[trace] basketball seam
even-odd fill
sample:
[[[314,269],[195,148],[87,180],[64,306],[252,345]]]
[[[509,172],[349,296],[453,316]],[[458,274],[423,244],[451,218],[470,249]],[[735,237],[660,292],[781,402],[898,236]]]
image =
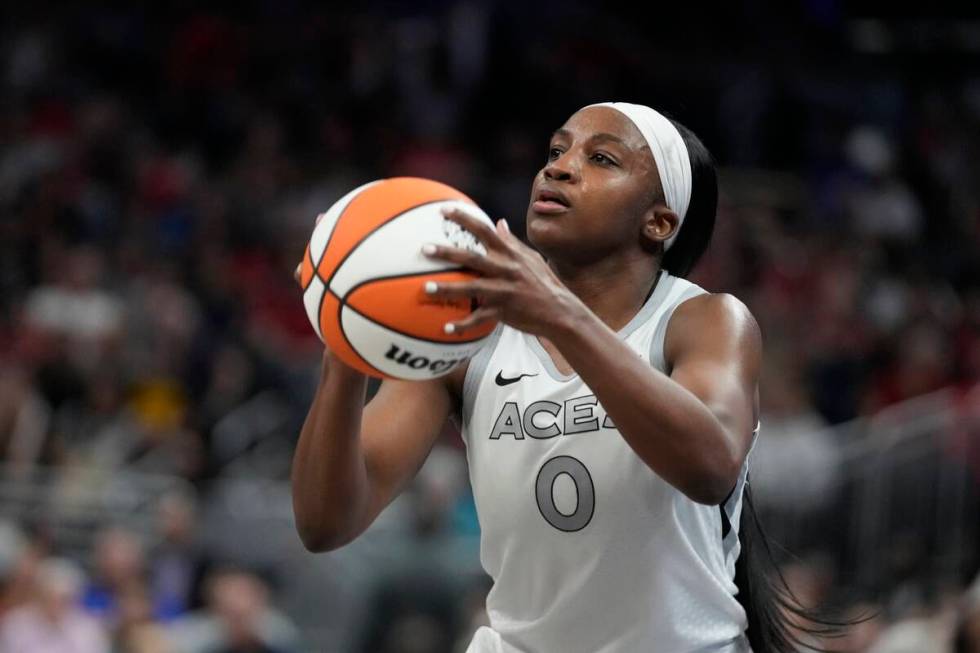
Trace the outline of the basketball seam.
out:
[[[306,249],[304,252],[304,262],[309,259],[311,268],[313,273],[308,283],[303,287],[304,293],[309,287],[312,283],[313,279],[317,277],[317,272],[316,265],[313,264],[312,254],[312,250],[308,244]],[[301,283],[302,281],[302,269],[301,271]]]
[[[324,246],[321,251],[319,259],[313,267],[314,273],[324,284],[325,288],[329,287],[328,281],[321,276],[319,266],[328,250],[333,237],[340,220],[350,203],[350,200],[341,213],[334,222],[332,226],[331,231]],[[311,249],[311,261],[313,257]]]
[[[343,302],[347,304],[347,298],[358,289],[366,285],[379,281],[385,281],[394,279],[415,277],[420,276],[436,275],[445,272],[460,272],[469,270],[462,266],[457,267],[418,271],[374,277],[360,282],[350,288],[341,299],[335,292],[334,295]]]
[[[328,247],[337,223],[335,220],[332,226],[331,224],[331,233],[328,235],[326,243],[319,253],[319,260],[315,260],[312,247],[310,247],[310,257],[314,271],[316,271]],[[316,229],[320,227],[321,223],[314,226],[314,234]],[[327,217],[324,214],[324,219]],[[311,239],[311,245],[312,243],[312,237]]]
[[[340,320],[340,313],[344,303],[339,302],[340,306],[338,310],[338,328],[353,353],[369,368],[381,375],[387,377],[383,372],[369,363],[352,344],[346,336]],[[315,327],[316,332],[325,346],[329,348],[329,344],[326,341],[326,337],[323,332],[322,327],[319,323],[323,308],[323,303],[325,298],[329,291],[325,284],[323,290],[320,296],[317,312],[317,323]],[[336,298],[336,293],[329,293],[334,295]]]
[[[442,198],[421,203],[406,209],[390,217],[364,234],[349,247],[347,251],[334,268],[329,278],[325,280],[325,284],[329,290],[331,281],[342,266],[346,261],[366,239],[386,225],[396,219],[413,210],[436,203],[451,201],[460,201],[455,198]],[[330,242],[336,230],[353,200],[344,209],[338,217],[333,230],[323,251],[324,256],[328,250]],[[319,269],[317,265],[317,274],[319,274]],[[334,295],[340,299],[335,292]]]
[[[333,222],[330,233],[323,247],[320,252],[319,258],[313,266],[315,275],[319,277],[326,285],[326,281],[322,277],[319,272],[319,266],[329,248],[329,246],[341,218],[353,199],[353,197],[346,205],[341,213]],[[311,247],[311,262],[313,259],[313,253]]]
[[[320,252],[320,256],[313,266],[314,272],[318,277],[320,277],[318,268],[325,254],[329,250],[329,245],[336,230],[336,228],[347,209],[353,201],[362,193],[366,191],[379,182],[370,182],[363,185],[362,190],[354,196],[349,198],[337,217],[333,222],[330,233],[327,238],[326,242]],[[311,248],[311,262],[313,259],[313,253]],[[319,225],[319,224],[314,226],[314,232]],[[321,276],[320,280],[326,282]],[[326,213],[323,217],[326,218]]]
[[[328,292],[325,285],[320,295],[316,316],[317,320],[315,326],[316,332],[321,341],[325,343],[325,339],[320,321],[320,317],[322,313],[324,298]],[[313,279],[311,279],[310,285],[312,285]],[[318,280],[323,281],[317,278]]]
[[[328,288],[327,291],[334,295],[338,300],[341,307],[346,306],[352,311],[364,319],[375,324],[380,327],[402,336],[424,342],[442,345],[468,344],[476,342],[485,338],[487,336],[481,336],[468,340],[460,340],[446,341],[438,340],[417,336],[400,330],[381,322],[374,318],[361,312],[349,304],[345,303],[338,295]],[[341,322],[341,331],[344,332],[344,330]],[[340,320],[340,315],[338,312],[338,320]],[[346,339],[346,332],[344,334]]]
[[[327,287],[324,294],[329,292],[338,299],[337,323],[338,329],[351,351],[368,367],[376,372],[384,378],[390,378],[390,375],[385,373],[370,363],[365,358],[353,344],[348,337],[343,326],[342,317],[342,313],[344,306],[343,301]]]

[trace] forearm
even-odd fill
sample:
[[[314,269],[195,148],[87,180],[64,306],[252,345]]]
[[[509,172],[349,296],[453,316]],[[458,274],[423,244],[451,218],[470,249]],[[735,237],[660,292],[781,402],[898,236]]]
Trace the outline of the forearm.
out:
[[[739,458],[736,444],[726,431],[730,426],[723,415],[719,416],[691,391],[651,366],[590,311],[584,307],[574,310],[547,335],[567,361],[592,390],[621,435],[652,470],[694,500],[704,503],[719,503],[730,489],[738,470]]]
[[[366,377],[341,364],[325,353],[319,385],[301,432],[292,463],[292,485],[293,507],[298,531],[305,545],[313,551],[339,546],[356,535],[369,503],[370,488],[365,459],[359,435],[366,390]]]

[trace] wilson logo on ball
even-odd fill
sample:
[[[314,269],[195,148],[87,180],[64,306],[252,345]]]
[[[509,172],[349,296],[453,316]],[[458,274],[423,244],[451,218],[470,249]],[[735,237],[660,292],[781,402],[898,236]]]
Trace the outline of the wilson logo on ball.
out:
[[[460,358],[445,360],[437,360],[431,361],[426,356],[416,355],[409,351],[403,350],[396,344],[392,343],[385,356],[386,359],[392,360],[399,365],[405,365],[412,369],[417,370],[426,368],[434,372],[441,372],[448,371],[464,359]]]

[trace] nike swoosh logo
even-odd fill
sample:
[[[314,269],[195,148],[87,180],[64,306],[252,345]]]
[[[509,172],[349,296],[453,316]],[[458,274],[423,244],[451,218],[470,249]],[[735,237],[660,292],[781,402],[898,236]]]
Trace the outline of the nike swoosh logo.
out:
[[[525,377],[533,377],[538,375],[536,374],[519,374],[518,376],[511,378],[506,378],[502,376],[502,371],[499,371],[495,379],[496,384],[499,386],[505,386],[519,381]]]

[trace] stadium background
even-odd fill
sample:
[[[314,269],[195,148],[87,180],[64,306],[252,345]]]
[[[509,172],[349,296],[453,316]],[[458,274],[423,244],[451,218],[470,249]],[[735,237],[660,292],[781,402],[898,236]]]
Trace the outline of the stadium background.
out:
[[[890,651],[980,651],[980,587],[977,583],[980,461],[980,22],[974,19],[877,17],[846,12],[835,0],[781,3],[740,2],[641,17],[626,3],[464,1],[407,3],[367,1],[342,7],[290,1],[235,3],[205,11],[189,1],[126,8],[5,2],[0,20],[0,653],[18,652],[42,630],[41,609],[86,643],[75,651],[99,651],[102,637],[123,653],[318,652],[423,653],[459,651],[480,620],[487,581],[479,571],[477,527],[459,437],[448,429],[415,483],[360,540],[339,552],[315,556],[304,551],[292,526],[288,479],[290,455],[315,384],[320,351],[291,278],[316,214],[358,183],[395,174],[430,177],[456,185],[521,232],[531,178],[544,159],[548,136],[576,107],[610,98],[649,103],[674,115],[701,136],[721,165],[722,199],[714,242],[694,279],[711,290],[732,292],[747,303],[762,324],[766,345],[761,443],[753,463],[753,484],[786,579],[802,599],[877,614],[831,646],[837,651]]]

